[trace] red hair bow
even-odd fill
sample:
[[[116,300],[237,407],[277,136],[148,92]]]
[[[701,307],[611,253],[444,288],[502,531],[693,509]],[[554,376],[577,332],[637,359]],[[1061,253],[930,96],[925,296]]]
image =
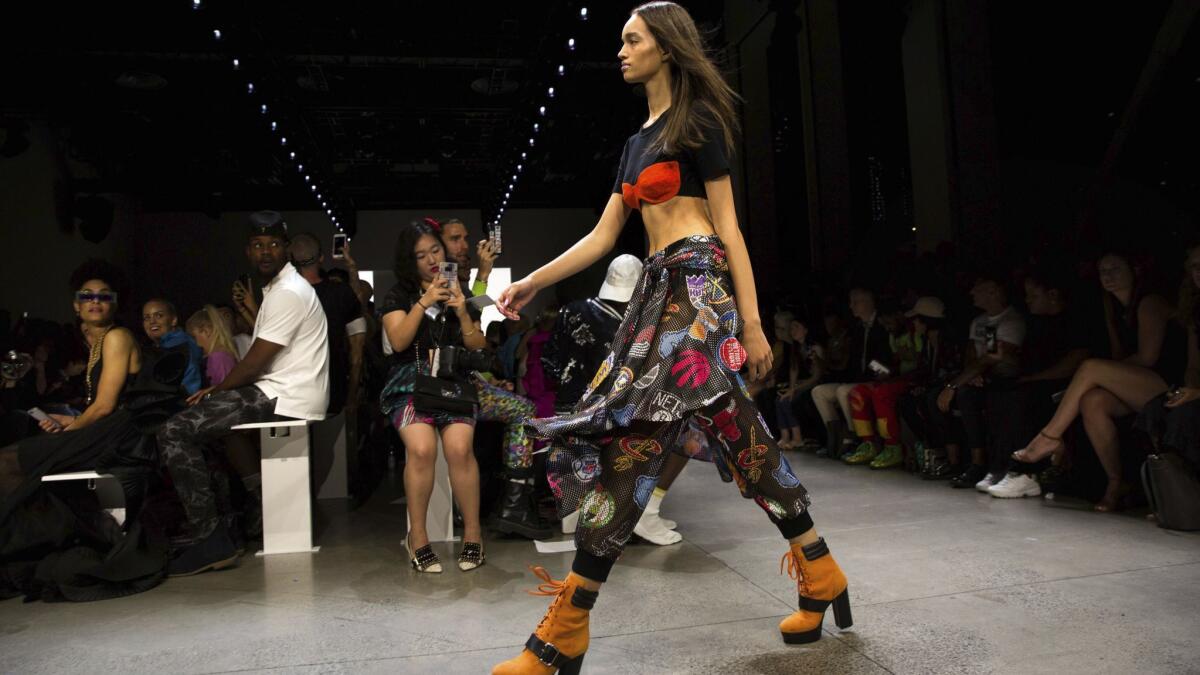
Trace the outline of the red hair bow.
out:
[[[442,232],[442,227],[441,223],[437,220],[431,217],[425,217],[424,222],[432,228],[439,236]]]

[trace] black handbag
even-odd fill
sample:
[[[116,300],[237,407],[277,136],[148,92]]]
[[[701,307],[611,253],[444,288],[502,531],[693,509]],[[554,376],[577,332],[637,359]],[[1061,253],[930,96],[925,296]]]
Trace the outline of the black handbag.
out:
[[[1151,454],[1143,464],[1141,471],[1144,490],[1158,524],[1162,528],[1185,531],[1200,530],[1200,479],[1195,468],[1187,459],[1176,453]]]
[[[466,380],[448,379],[417,373],[413,393],[413,404],[416,411],[433,414],[442,413],[464,416],[474,416],[478,400],[474,385]]]

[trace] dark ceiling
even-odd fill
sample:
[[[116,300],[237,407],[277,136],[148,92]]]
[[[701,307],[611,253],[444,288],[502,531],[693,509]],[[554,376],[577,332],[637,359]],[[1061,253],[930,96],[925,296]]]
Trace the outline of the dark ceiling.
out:
[[[206,0],[194,11],[190,0],[73,4],[69,22],[45,8],[25,22],[16,41],[5,43],[6,81],[0,113],[47,119],[69,139],[69,154],[88,170],[76,170],[76,189],[137,194],[150,209],[312,208],[315,195],[302,179],[309,174],[333,208],[475,207],[493,209],[520,160],[524,169],[509,206],[581,206],[599,203],[607,190],[625,136],[644,113],[644,103],[623,82],[616,67],[620,31],[629,10],[624,4],[575,2],[293,3]],[[722,3],[692,3],[695,17],[712,29],[718,29]],[[294,150],[303,172],[287,159]]]

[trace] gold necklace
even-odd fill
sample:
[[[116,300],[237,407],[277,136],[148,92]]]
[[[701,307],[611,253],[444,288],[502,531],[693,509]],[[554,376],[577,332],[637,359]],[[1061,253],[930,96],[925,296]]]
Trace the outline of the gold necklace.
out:
[[[94,341],[90,348],[85,377],[86,389],[86,405],[90,405],[93,401],[93,384],[92,375],[94,368],[101,358],[103,341],[108,331],[113,327],[108,325],[104,330]]]

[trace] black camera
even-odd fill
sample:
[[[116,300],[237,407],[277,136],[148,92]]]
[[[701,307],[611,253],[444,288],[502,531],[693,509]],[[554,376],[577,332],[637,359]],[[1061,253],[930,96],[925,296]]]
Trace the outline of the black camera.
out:
[[[500,368],[495,355],[487,350],[469,350],[465,348],[456,346],[448,346],[439,348],[437,358],[434,365],[433,375],[440,378],[451,379],[460,379],[466,377],[473,371],[499,372]]]

